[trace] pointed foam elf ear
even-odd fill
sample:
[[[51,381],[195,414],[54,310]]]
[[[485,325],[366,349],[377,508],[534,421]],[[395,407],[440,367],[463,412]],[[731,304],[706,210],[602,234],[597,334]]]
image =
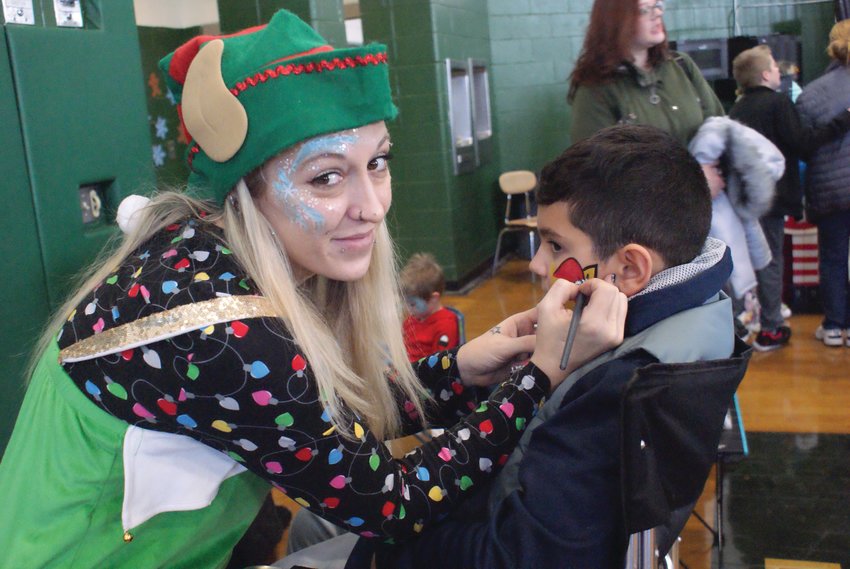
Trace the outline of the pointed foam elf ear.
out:
[[[211,159],[217,162],[225,162],[234,156],[242,146],[247,135],[248,121],[247,113],[242,105],[226,86],[221,71],[221,62],[224,45],[222,40],[218,39],[209,42],[201,48],[193,60],[187,72],[182,94],[182,116],[185,127],[194,140]]]

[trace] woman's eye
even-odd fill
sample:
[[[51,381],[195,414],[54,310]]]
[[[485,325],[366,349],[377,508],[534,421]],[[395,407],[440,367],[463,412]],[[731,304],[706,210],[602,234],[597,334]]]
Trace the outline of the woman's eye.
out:
[[[325,172],[313,178],[310,183],[314,185],[321,186],[329,186],[334,185],[338,183],[342,180],[342,176],[336,172]]]
[[[371,160],[368,165],[368,169],[372,171],[383,171],[388,168],[389,162],[392,158],[392,153],[387,153],[376,157]]]

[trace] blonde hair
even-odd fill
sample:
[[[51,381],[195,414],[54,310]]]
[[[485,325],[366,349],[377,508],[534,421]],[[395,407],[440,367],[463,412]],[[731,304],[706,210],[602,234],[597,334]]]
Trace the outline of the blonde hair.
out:
[[[333,281],[318,275],[297,286],[286,253],[279,244],[266,219],[256,207],[244,180],[240,180],[232,192],[236,205],[228,198],[223,208],[172,191],[159,194],[142,211],[138,229],[126,237],[114,253],[102,255],[76,293],[59,309],[41,340],[36,354],[42,354],[68,316],[93,288],[111,274],[127,256],[164,227],[187,217],[194,217],[205,222],[223,221],[226,244],[284,322],[312,368],[319,394],[332,422],[343,436],[352,436],[351,422],[355,415],[365,422],[379,440],[395,436],[400,432],[401,421],[396,391],[400,390],[414,405],[420,417],[424,417],[422,401],[427,395],[408,362],[401,334],[402,304],[396,271],[395,251],[385,223],[379,224],[369,270],[362,279],[352,282]],[[209,212],[202,219],[200,212]]]
[[[762,85],[762,75],[764,71],[769,71],[771,67],[772,55],[771,49],[766,45],[759,45],[741,52],[733,59],[733,76],[741,89],[753,88]]]
[[[829,38],[830,42],[827,48],[827,53],[829,57],[846,65],[850,64],[850,19],[845,19],[835,24],[830,31]]]
[[[442,294],[445,288],[445,281],[443,269],[431,253],[417,253],[412,255],[400,272],[401,286],[404,294],[419,297],[427,300],[435,291]]]
[[[791,61],[785,60],[780,60],[776,62],[782,76],[796,76],[799,72],[799,68],[797,64]]]

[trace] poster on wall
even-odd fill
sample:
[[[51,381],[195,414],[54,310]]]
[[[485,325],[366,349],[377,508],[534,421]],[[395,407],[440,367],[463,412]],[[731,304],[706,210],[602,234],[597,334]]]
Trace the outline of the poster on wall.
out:
[[[158,65],[160,59],[186,41],[203,32],[200,27],[177,29],[139,26],[138,30],[139,42],[142,59],[143,78],[146,89],[146,98],[151,139],[151,158],[154,165],[159,187],[178,187],[186,182],[189,172],[185,159],[188,143],[185,134],[181,128],[174,94],[170,91]]]

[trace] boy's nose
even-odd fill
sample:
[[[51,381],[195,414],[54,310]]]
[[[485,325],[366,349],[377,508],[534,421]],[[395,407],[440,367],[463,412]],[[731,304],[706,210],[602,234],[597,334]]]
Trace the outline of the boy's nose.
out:
[[[529,269],[534,273],[546,279],[548,276],[548,261],[541,245],[535,254],[529,264]]]

